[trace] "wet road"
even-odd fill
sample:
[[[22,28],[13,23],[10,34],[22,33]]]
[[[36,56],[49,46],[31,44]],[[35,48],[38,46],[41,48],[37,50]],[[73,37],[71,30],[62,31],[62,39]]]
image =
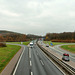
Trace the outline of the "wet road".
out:
[[[33,48],[29,48],[26,46],[25,45],[25,50],[23,52],[21,56],[21,58],[17,66],[16,70],[15,70],[13,75],[64,75],[51,61],[40,49],[36,44]]]

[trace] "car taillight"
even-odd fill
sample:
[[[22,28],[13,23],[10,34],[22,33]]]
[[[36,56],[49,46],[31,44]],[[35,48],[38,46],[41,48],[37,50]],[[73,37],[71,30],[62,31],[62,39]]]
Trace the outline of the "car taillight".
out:
[[[67,54],[64,54],[64,56],[67,56]]]
[[[67,53],[63,54],[63,56],[69,56],[69,54],[65,54]]]

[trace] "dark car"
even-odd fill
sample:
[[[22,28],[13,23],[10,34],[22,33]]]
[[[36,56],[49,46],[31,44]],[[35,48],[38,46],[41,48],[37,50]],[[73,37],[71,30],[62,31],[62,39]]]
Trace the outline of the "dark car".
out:
[[[69,54],[64,53],[62,59],[62,60],[66,61],[70,61],[69,56]]]
[[[46,44],[46,47],[49,47],[49,44]]]

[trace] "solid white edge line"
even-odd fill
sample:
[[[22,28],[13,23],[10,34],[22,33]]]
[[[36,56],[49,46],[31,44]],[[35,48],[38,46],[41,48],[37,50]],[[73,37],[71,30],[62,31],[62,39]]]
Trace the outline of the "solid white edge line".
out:
[[[21,59],[23,54],[25,50],[25,46],[23,50],[23,51],[19,59],[15,69],[13,73],[13,75],[15,75],[17,69]]]
[[[65,75],[66,75],[55,63],[50,59],[49,58],[46,54],[42,51],[45,55],[52,63],[55,67]]]
[[[33,72],[31,72],[31,75],[33,75]]]

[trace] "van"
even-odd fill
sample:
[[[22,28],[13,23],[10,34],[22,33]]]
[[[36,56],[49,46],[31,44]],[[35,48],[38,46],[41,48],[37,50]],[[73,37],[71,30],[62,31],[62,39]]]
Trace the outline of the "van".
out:
[[[33,43],[31,41],[30,46],[30,48],[33,48]]]

